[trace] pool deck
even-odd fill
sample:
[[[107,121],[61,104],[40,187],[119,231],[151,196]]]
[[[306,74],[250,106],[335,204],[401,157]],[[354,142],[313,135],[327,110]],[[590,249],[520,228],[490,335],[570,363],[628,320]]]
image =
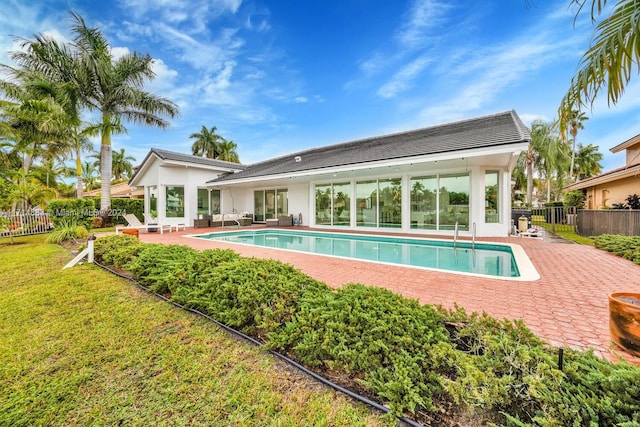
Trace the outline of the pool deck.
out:
[[[634,358],[623,352],[609,340],[609,327],[608,294],[615,292],[640,292],[640,266],[601,250],[555,238],[536,239],[523,237],[481,238],[476,240],[516,244],[523,248],[540,275],[540,279],[533,281],[513,281],[404,267],[236,244],[186,237],[188,235],[222,231],[221,228],[190,228],[185,231],[160,234],[140,232],[139,238],[145,242],[187,245],[197,249],[230,248],[244,256],[275,259],[291,264],[306,273],[334,287],[356,282],[385,288],[426,304],[438,304],[452,309],[456,303],[469,312],[485,312],[496,318],[522,319],[531,330],[552,345],[582,349],[593,348],[595,353],[612,361],[622,357],[640,365],[640,358]],[[236,227],[225,227],[225,231],[236,230]],[[428,236],[436,239],[443,236]],[[422,235],[412,237],[428,237]]]

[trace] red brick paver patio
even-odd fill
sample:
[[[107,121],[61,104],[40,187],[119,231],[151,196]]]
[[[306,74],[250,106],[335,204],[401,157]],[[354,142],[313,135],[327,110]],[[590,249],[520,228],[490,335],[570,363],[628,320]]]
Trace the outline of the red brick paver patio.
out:
[[[593,348],[598,355],[614,360],[621,355],[636,363],[640,362],[623,353],[610,342],[608,326],[608,295],[613,292],[640,292],[640,266],[604,251],[583,245],[524,238],[502,238],[480,239],[521,245],[542,277],[538,281],[526,282],[493,279],[337,258],[190,238],[184,236],[220,230],[216,229],[189,229],[185,231],[160,234],[140,232],[140,240],[147,242],[187,245],[197,249],[218,248],[230,248],[244,256],[276,259],[293,265],[308,274],[336,288],[352,281],[386,288],[410,298],[417,298],[421,303],[438,304],[451,308],[455,303],[469,311],[484,311],[496,318],[522,319],[529,328],[552,345],[582,349]]]

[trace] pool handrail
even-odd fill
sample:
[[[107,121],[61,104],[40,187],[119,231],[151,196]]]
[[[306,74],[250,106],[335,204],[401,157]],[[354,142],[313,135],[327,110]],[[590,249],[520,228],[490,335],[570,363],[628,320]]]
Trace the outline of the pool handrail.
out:
[[[458,236],[459,228],[459,224],[460,223],[456,222],[454,228],[453,244],[454,250],[456,247]]]
[[[476,231],[476,222],[473,222],[472,227],[472,249],[475,249],[475,245]]]

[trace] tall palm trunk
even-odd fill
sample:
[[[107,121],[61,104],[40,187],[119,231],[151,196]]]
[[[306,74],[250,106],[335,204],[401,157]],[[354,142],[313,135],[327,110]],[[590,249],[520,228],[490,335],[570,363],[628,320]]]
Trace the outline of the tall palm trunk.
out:
[[[573,182],[573,176],[575,157],[575,156],[576,135],[573,135],[572,147],[571,160],[570,167],[569,180]]]
[[[527,205],[532,203],[533,188],[533,160],[529,158],[528,157],[526,161],[527,177],[527,196],[526,201]]]
[[[83,198],[83,183],[82,172],[83,174],[81,159],[80,154],[80,149],[76,149],[76,198]]]
[[[104,126],[101,132],[102,134],[101,138],[100,163],[101,198],[101,202],[100,207],[104,214],[110,207],[111,178],[112,160],[111,131],[108,126]],[[103,123],[108,123],[108,117],[104,117]]]

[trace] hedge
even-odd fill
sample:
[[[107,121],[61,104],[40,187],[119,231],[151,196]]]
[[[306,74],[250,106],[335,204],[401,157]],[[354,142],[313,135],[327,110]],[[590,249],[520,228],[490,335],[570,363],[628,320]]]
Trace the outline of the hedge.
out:
[[[613,364],[588,352],[565,349],[563,370],[558,368],[558,351],[533,334],[521,321],[497,320],[485,314],[467,314],[463,309],[448,310],[419,303],[383,289],[353,283],[335,291],[288,265],[275,261],[241,257],[231,251],[213,250],[199,252],[185,247],[142,244],[130,236],[110,236],[104,244],[96,242],[96,259],[132,260],[126,265],[142,283],[169,294],[173,300],[202,311],[218,320],[253,336],[304,364],[389,406],[395,415],[409,414],[423,420],[455,423],[457,412],[473,419],[474,423],[519,426],[609,426],[640,427],[640,368],[623,361]]]

